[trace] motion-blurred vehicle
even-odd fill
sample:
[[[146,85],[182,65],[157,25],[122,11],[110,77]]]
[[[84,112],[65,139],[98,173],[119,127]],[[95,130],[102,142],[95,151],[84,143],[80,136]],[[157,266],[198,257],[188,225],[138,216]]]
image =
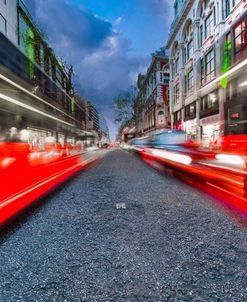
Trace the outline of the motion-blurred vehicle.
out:
[[[158,164],[182,179],[194,184],[202,183],[207,188],[214,188],[229,195],[229,198],[238,198],[242,200],[246,200],[247,190],[247,178],[246,165],[247,159],[246,155],[247,145],[247,135],[240,135],[227,137],[223,137],[220,147],[216,150],[205,149],[199,144],[187,138],[185,132],[176,130],[165,132],[141,139],[131,141],[130,149],[135,151],[146,162],[156,167]]]

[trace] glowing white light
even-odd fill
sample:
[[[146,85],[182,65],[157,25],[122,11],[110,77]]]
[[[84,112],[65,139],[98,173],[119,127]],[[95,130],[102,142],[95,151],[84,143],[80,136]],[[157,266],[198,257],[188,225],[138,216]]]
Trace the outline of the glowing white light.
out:
[[[45,143],[54,144],[56,142],[56,138],[52,136],[49,136],[45,138]]]
[[[23,141],[28,141],[28,140],[30,136],[30,131],[25,129],[24,129],[20,131],[20,139]]]
[[[192,161],[191,157],[186,155],[170,152],[163,150],[152,150],[152,154],[155,156],[156,156],[169,160],[183,164],[188,165],[190,165]]]
[[[216,158],[219,160],[223,163],[229,164],[236,165],[243,167],[244,167],[245,163],[244,159],[240,156],[236,155],[220,154],[218,154],[217,153]]]
[[[4,158],[6,159],[2,160],[1,165],[2,167],[6,167],[10,165],[16,161],[16,159],[14,158]]]
[[[247,86],[247,81],[244,82],[239,85],[241,87]]]

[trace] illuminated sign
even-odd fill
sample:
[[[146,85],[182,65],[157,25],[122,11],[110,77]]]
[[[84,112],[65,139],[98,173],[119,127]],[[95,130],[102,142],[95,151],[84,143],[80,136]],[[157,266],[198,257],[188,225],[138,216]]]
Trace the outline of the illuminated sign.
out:
[[[231,40],[227,40],[224,44],[224,54],[222,68],[222,74],[224,74],[230,69],[231,63],[231,54],[232,44]],[[220,86],[225,89],[227,88],[228,82],[228,77],[226,76],[220,80]]]
[[[240,113],[234,113],[232,114],[231,115],[232,120],[233,119],[237,119],[240,118]]]

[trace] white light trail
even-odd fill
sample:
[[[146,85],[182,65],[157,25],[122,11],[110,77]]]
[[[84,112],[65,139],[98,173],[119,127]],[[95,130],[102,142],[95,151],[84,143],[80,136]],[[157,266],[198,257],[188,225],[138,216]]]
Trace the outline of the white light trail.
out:
[[[216,158],[223,163],[235,165],[239,166],[243,168],[245,164],[245,163],[244,159],[240,156],[236,155],[222,154],[218,154],[217,153]]]
[[[239,85],[240,87],[244,87],[247,86],[247,81],[244,82]]]
[[[73,127],[74,125],[59,119],[47,113],[41,111],[29,105],[23,103],[13,98],[0,93],[0,98],[5,100],[11,103],[27,109],[29,110],[37,113],[50,118],[57,121]]]
[[[26,93],[42,102],[47,105],[56,110],[59,112],[60,112],[66,116],[67,116],[72,119],[75,120],[74,118],[67,114],[63,111],[56,107],[51,104],[43,99],[32,93],[28,90],[19,85],[6,77],[1,74],[0,75],[0,79],[1,79],[10,84],[21,90]]]
[[[154,156],[156,156],[169,160],[180,163],[186,165],[190,165],[192,161],[191,157],[186,155],[170,152],[163,150],[154,150],[154,149],[151,151]]]

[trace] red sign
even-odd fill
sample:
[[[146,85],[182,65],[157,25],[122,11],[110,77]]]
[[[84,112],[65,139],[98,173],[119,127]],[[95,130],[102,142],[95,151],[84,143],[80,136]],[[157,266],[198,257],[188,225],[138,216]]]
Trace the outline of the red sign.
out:
[[[240,118],[240,113],[233,113],[232,115],[231,113],[231,118],[236,118],[234,119]]]

